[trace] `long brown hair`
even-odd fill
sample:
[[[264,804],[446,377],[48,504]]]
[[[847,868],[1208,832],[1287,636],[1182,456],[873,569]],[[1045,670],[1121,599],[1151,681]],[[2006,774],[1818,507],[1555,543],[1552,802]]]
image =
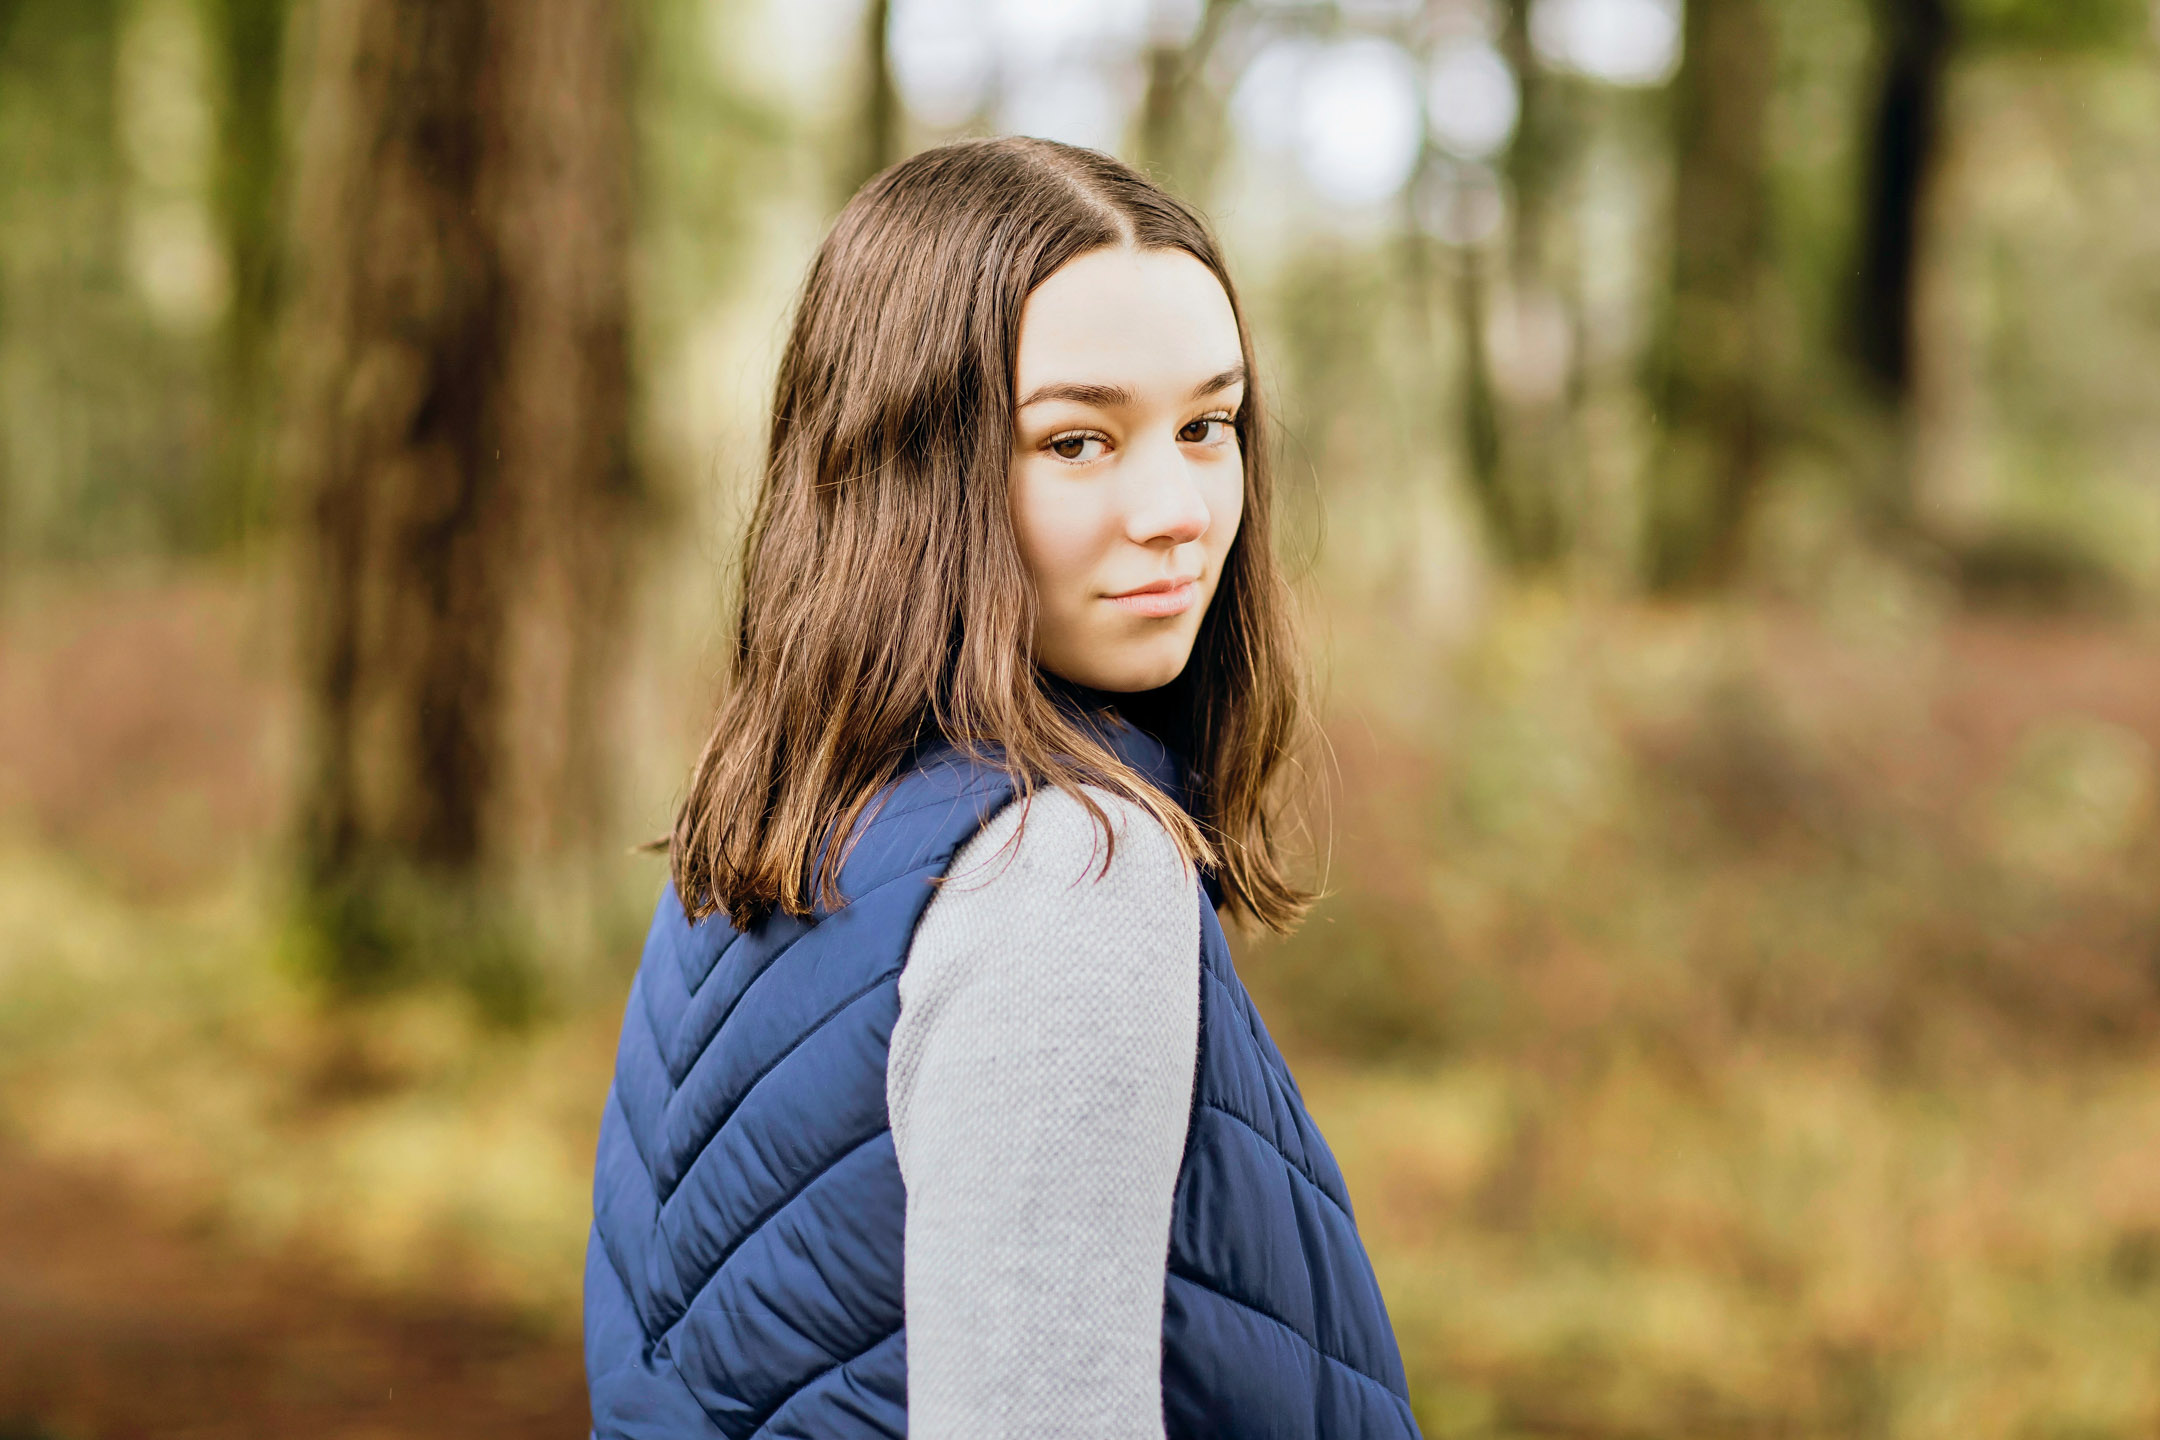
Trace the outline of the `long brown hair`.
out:
[[[918,154],[871,179],[843,210],[811,266],[779,369],[764,479],[742,554],[739,618],[728,686],[669,841],[675,888],[693,920],[719,910],[744,929],[775,909],[797,914],[839,903],[838,864],[866,809],[924,740],[940,737],[1007,768],[1022,796],[1044,783],[1073,792],[1108,827],[1079,786],[1094,785],[1148,809],[1194,863],[1211,867],[1228,902],[1275,930],[1288,930],[1311,900],[1284,872],[1272,783],[1302,723],[1302,682],[1287,591],[1271,546],[1271,478],[1250,339],[1218,246],[1198,214],[1110,156],[1045,140],[1004,138],[953,144]],[[1236,313],[1249,388],[1235,424],[1245,465],[1243,519],[1185,671],[1169,685],[1120,705],[1187,761],[1189,812],[1168,801],[1047,693],[1032,658],[1036,605],[1007,511],[1015,370],[1023,306],[1034,289],[1077,255],[1117,245],[1186,251],[1215,273]],[[813,873],[829,840],[841,851]]]

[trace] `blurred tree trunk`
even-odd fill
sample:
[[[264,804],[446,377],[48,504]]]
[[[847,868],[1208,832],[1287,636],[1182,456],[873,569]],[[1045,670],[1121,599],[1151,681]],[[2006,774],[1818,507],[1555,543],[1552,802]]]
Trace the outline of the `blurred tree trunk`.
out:
[[[0,0],[0,327],[0,370],[11,382],[0,388],[0,562],[81,542],[70,525],[110,489],[121,448],[113,442],[113,359],[141,342],[125,269],[125,182],[117,85],[122,15],[120,0]],[[9,430],[35,440],[23,445]]]
[[[1850,331],[1860,370],[1893,415],[1905,443],[1896,447],[1873,499],[1876,518],[1890,531],[1908,529],[1914,520],[1916,499],[1914,410],[1919,303],[1919,269],[1924,217],[1940,158],[1945,84],[1956,37],[1946,0],[1876,0],[1879,71],[1868,132],[1857,279]]]
[[[304,799],[305,871],[333,982],[351,989],[388,981],[408,959],[397,908],[412,894],[455,893],[594,839],[606,796],[611,658],[621,650],[627,555],[640,495],[630,456],[626,272],[630,158],[626,16],[618,0],[323,0],[298,198],[297,407],[291,453],[308,500],[307,658],[315,759]]]
[[[1510,326],[1532,305],[1552,296],[1554,263],[1548,249],[1554,193],[1569,164],[1572,118],[1565,112],[1557,84],[1538,69],[1528,35],[1530,0],[1508,0],[1498,43],[1521,89],[1517,131],[1499,163],[1508,178],[1512,213],[1506,249],[1465,246],[1456,254],[1453,293],[1458,378],[1456,414],[1470,493],[1494,558],[1513,574],[1529,574],[1552,568],[1566,558],[1571,522],[1560,479],[1572,417],[1561,402],[1572,398],[1534,391],[1496,365],[1493,320]],[[1441,157],[1428,141],[1416,185],[1432,187],[1434,206],[1457,205],[1463,161]]]
[[[1459,395],[1460,420],[1471,495],[1484,519],[1486,532],[1500,559],[1513,572],[1528,568],[1528,537],[1504,468],[1504,455],[1490,367],[1486,323],[1489,289],[1484,272],[1484,257],[1472,246],[1459,252],[1455,279],[1456,327],[1461,343]]]
[[[270,364],[280,298],[282,153],[281,94],[288,0],[206,0],[218,78],[215,208],[231,278],[231,302],[225,321],[219,390],[219,454],[215,459],[219,525],[228,539],[241,539],[260,528],[268,513],[269,495],[264,472],[272,374]]]
[[[1562,85],[1540,67],[1529,38],[1531,0],[1508,0],[1499,44],[1517,80],[1520,103],[1518,124],[1504,161],[1513,206],[1507,274],[1507,301],[1517,319],[1525,306],[1554,293],[1555,262],[1550,252],[1554,196],[1570,166],[1576,120],[1567,110]],[[1480,323],[1474,356],[1465,359],[1486,372],[1480,381],[1491,409],[1493,483],[1507,500],[1508,558],[1514,569],[1527,573],[1560,563],[1568,547],[1569,509],[1561,490],[1573,395],[1543,395],[1532,401],[1493,386],[1490,338]]]
[[[1647,568],[1651,587],[1668,591],[1721,583],[1731,577],[1765,464],[1762,320],[1757,292],[1768,239],[1766,120],[1774,66],[1774,37],[1766,0],[1691,0],[1686,9],[1683,60],[1673,95],[1676,157],[1672,288],[1656,363],[1665,438],[1648,481]]]
[[[0,403],[0,562],[16,562],[17,547],[15,510],[19,502],[11,463],[8,407]],[[9,87],[21,62],[16,52],[16,31],[23,0],[0,0],[0,87]],[[14,277],[11,266],[0,265],[0,361],[4,361],[13,319],[10,312]],[[13,165],[0,172],[0,215],[11,213],[20,202],[13,193],[22,186]],[[9,601],[8,587],[0,584],[0,608]],[[0,144],[12,138],[0,128]],[[13,120],[14,116],[0,113],[0,122]]]
[[[901,158],[903,139],[903,113],[891,66],[889,42],[891,0],[868,0],[863,21],[861,91],[853,129],[855,148],[841,177],[841,199],[844,203],[864,182]]]
[[[1512,574],[1528,574],[1548,566],[1559,557],[1561,533],[1552,492],[1536,483],[1539,477],[1524,466],[1509,419],[1494,381],[1489,330],[1492,301],[1488,254],[1475,245],[1452,249],[1451,331],[1456,341],[1454,432],[1460,441],[1469,494],[1494,559]],[[1406,279],[1413,315],[1427,317],[1432,306],[1427,239],[1413,233]],[[1420,319],[1421,345],[1435,345],[1431,326]]]
[[[1508,0],[1499,45],[1518,82],[1520,102],[1518,126],[1504,159],[1514,211],[1511,234],[1513,271],[1526,277],[1541,275],[1545,269],[1543,247],[1552,192],[1562,170],[1563,121],[1557,109],[1556,79],[1544,71],[1532,48],[1529,26],[1533,0]]]
[[[1240,0],[1207,0],[1192,34],[1180,40],[1155,39],[1146,52],[1146,80],[1134,139],[1137,162],[1156,179],[1190,198],[1203,192],[1223,149],[1223,117],[1199,105],[1206,66]]]
[[[1881,66],[1868,141],[1858,295],[1854,331],[1859,357],[1867,373],[1887,397],[1902,402],[1909,393],[1912,379],[1913,316],[1922,209],[1938,159],[1944,86],[1955,35],[1945,0],[1877,0]]]

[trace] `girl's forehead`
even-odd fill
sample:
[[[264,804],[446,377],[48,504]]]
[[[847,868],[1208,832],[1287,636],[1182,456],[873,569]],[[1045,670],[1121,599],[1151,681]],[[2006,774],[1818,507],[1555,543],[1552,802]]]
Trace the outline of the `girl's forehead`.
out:
[[[1064,265],[1030,295],[1022,316],[1016,387],[1022,395],[1045,383],[1082,382],[1132,387],[1156,380],[1185,387],[1239,365],[1242,354],[1236,317],[1221,283],[1207,266],[1183,250],[1114,249],[1092,251]]]

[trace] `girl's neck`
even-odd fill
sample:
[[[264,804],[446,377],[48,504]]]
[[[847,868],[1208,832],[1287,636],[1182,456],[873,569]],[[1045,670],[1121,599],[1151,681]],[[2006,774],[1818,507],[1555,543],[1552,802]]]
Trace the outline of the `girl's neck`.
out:
[[[1044,690],[1054,701],[1088,715],[1109,712],[1129,721],[1122,702],[1127,698],[1115,692],[1102,690],[1073,681],[1046,670],[1038,670]]]

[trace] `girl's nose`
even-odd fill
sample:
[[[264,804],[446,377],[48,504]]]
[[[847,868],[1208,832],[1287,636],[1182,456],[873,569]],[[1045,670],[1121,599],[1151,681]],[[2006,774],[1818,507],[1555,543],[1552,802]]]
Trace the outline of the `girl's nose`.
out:
[[[1128,490],[1127,531],[1129,538],[1139,544],[1183,544],[1199,540],[1209,529],[1212,517],[1202,491],[1195,482],[1184,456],[1173,443],[1137,469]]]

